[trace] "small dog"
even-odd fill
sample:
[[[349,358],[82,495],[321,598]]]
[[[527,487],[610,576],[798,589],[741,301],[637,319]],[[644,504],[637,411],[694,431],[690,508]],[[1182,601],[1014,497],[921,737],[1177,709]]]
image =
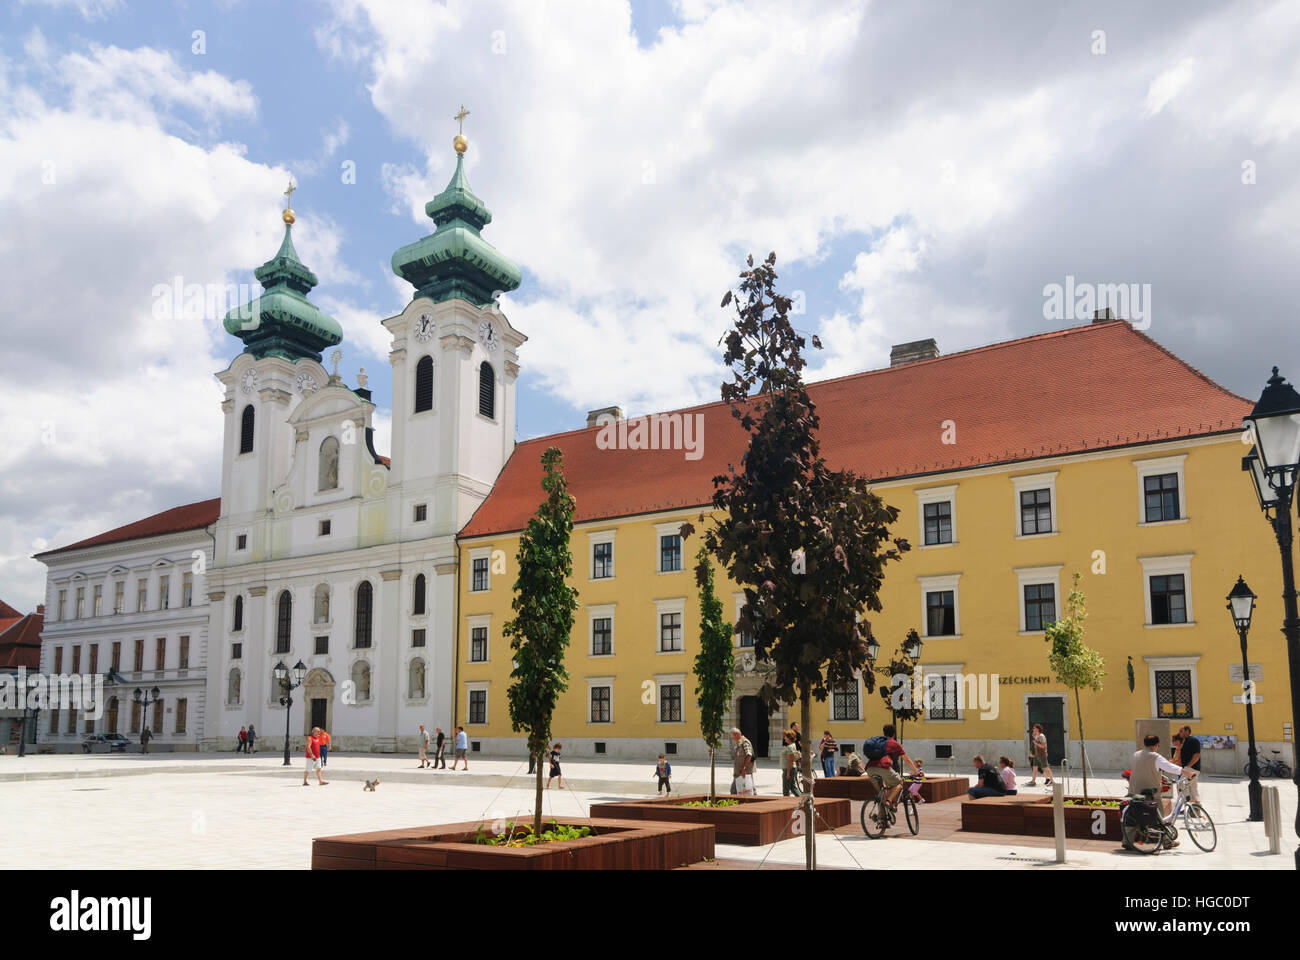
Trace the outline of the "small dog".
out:
[[[366,780],[364,783],[363,791],[375,792],[375,789],[380,782],[377,778],[373,780]]]

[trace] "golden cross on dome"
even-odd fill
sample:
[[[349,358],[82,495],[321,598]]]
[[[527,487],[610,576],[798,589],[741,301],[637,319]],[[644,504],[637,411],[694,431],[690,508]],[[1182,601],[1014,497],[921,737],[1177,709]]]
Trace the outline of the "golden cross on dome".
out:
[[[287,188],[283,195],[286,196],[286,207],[291,206],[291,194],[297,189],[291,181],[288,184]]]
[[[463,121],[466,116],[468,116],[470,112],[466,110],[462,104],[458,113],[452,118],[458,121],[459,126],[458,133],[463,135]]]

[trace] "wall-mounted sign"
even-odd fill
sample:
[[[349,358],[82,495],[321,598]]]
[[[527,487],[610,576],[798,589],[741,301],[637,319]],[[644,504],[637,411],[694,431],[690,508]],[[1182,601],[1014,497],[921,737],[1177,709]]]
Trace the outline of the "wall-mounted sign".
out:
[[[1036,676],[1027,675],[1023,676],[1014,676],[1004,675],[999,677],[999,685],[1032,685],[1053,683],[1053,679],[1050,675]]]
[[[1241,682],[1243,679],[1242,672],[1242,665],[1239,663],[1229,664],[1229,679],[1233,682]],[[1262,680],[1262,665],[1258,663],[1251,663],[1249,666],[1250,679],[1256,681]]]

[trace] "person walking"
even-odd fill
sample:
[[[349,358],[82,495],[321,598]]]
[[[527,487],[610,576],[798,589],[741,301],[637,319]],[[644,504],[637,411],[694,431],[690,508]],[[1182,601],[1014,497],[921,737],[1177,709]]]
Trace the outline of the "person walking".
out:
[[[328,754],[331,738],[328,732],[322,728],[319,735],[320,747],[320,756],[322,769],[327,763]]]
[[[431,765],[427,755],[428,750],[430,743],[430,736],[424,725],[420,724],[417,739],[420,763],[418,768],[423,769]]]
[[[828,730],[826,730],[820,743],[820,754],[824,773],[826,777],[835,777],[838,748],[838,743]]]
[[[152,739],[153,735],[147,724],[143,729],[140,736],[141,754],[149,754],[149,743]]]
[[[256,752],[255,746],[256,736],[255,726],[250,723],[248,727],[247,746],[247,752],[254,755]]]
[[[655,770],[655,774],[658,778],[658,784],[657,795],[663,795],[665,791],[670,795],[671,791],[670,779],[671,777],[671,764],[667,762],[665,754],[659,753],[657,760],[657,764]]]
[[[1201,768],[1202,745],[1200,739],[1193,735],[1189,725],[1184,725],[1179,731],[1182,736],[1182,744],[1180,749],[1179,762],[1182,767],[1194,770],[1198,776],[1191,778],[1189,786],[1189,797],[1191,801],[1200,802],[1198,780]]]
[[[237,739],[236,753],[243,753],[247,751],[247,727],[241,726]]]
[[[795,743],[794,732],[787,731],[783,734],[782,763],[782,786],[783,796],[802,796],[798,781],[800,752]]]
[[[549,790],[552,780],[559,779],[559,789],[564,789],[562,779],[560,763],[560,753],[562,748],[562,744],[556,743],[552,748],[549,755],[550,765],[547,787]]]
[[[755,757],[752,743],[744,736],[738,728],[732,727],[729,734],[733,744],[733,777],[730,792],[735,795],[756,795],[754,779]]]
[[[455,772],[458,763],[464,760],[465,765],[464,770],[468,773],[468,761],[467,757],[468,749],[468,738],[463,726],[458,725],[455,741],[455,753],[451,770]]]
[[[329,782],[323,780],[322,767],[320,757],[320,743],[319,736],[321,732],[320,727],[314,727],[307,738],[305,749],[305,764],[303,786],[309,786],[308,779],[309,774],[315,771],[319,785],[325,785]]]
[[[436,737],[436,747],[434,767],[435,769],[439,767],[446,770],[445,757],[445,744],[446,736],[440,727],[435,727]]]
[[[1047,739],[1041,723],[1035,723],[1030,734],[1030,762],[1031,778],[1027,786],[1037,786],[1037,773],[1045,773],[1045,786],[1052,786],[1054,781],[1048,758],[1047,747]]]

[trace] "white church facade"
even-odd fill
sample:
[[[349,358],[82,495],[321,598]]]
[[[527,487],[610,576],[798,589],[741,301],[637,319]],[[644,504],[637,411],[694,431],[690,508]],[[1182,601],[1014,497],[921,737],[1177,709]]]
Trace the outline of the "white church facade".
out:
[[[466,140],[456,137],[457,167],[446,189],[425,206],[436,229],[393,254],[393,270],[415,288],[406,309],[382,322],[392,337],[392,450],[384,457],[373,448],[373,404],[363,371],[355,387],[346,386],[322,353],[343,340],[340,325],[307,299],[317,279],[298,257],[292,242],[293,210],[285,207],[285,237],[275,256],[256,271],[262,295],[226,316],[225,327],[245,348],[217,378],[224,388],[221,487],[216,516],[187,535],[208,545],[207,571],[193,586],[205,604],[200,689],[185,740],[202,749],[231,749],[241,728],[253,724],[265,749],[281,742],[286,729],[285,693],[293,698],[287,726],[295,740],[315,724],[329,729],[335,749],[391,751],[412,745],[419,726],[452,728],[457,618],[457,533],[485,498],[514,446],[518,349],[526,339],[496,307],[496,297],[519,286],[520,269],[480,237],[492,214],[470,189],[462,166]],[[48,563],[47,598],[69,588],[65,568],[81,553],[64,549],[40,556]],[[99,731],[136,734],[121,717],[99,720]],[[280,665],[303,680],[287,692],[275,676]],[[88,627],[70,618],[46,637]]]

